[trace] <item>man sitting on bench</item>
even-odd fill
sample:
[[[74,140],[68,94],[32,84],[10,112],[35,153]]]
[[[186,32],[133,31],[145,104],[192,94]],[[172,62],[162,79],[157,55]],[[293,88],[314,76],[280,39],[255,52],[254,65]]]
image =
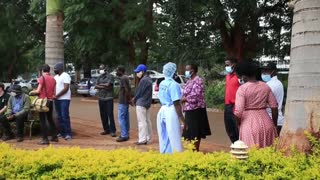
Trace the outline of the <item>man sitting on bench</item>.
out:
[[[0,120],[0,124],[1,123],[4,130],[5,135],[2,138],[3,141],[9,140],[14,138],[9,122],[11,121],[15,121],[16,123],[16,128],[17,132],[16,134],[17,138],[17,142],[21,142],[23,141],[24,131],[24,123],[27,119],[30,108],[30,100],[29,96],[22,92],[22,89],[20,85],[14,85],[11,89],[11,96],[9,99],[6,113],[5,114]]]

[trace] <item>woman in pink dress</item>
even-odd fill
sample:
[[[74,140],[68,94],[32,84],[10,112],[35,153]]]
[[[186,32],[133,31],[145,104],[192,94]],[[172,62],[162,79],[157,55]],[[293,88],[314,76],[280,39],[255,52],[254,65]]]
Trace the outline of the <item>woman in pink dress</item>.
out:
[[[244,84],[240,86],[236,94],[235,110],[234,113],[237,119],[239,124],[240,134],[240,140],[242,141],[250,147],[256,146],[260,148],[271,146],[273,142],[277,135],[276,127],[277,123],[277,117],[278,112],[276,99],[273,94],[270,88],[263,82],[257,81],[256,77],[256,73],[259,69],[254,63],[250,62],[244,62],[238,64],[235,70],[240,81],[244,82]],[[266,110],[269,106],[272,110],[272,120]]]

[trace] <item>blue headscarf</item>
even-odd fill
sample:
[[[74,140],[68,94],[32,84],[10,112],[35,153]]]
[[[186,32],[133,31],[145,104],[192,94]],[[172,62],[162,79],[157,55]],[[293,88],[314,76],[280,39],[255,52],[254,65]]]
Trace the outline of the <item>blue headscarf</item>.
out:
[[[168,63],[163,66],[163,73],[166,79],[167,78],[172,78],[177,69],[176,64],[171,62]]]

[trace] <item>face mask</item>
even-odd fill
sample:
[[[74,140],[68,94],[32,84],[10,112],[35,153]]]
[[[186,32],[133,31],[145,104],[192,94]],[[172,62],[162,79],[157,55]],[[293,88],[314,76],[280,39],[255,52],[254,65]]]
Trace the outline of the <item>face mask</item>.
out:
[[[11,92],[10,95],[14,97],[17,95],[15,92]]]
[[[245,83],[243,79],[239,79],[238,77],[238,81],[240,85],[244,84]]]
[[[100,75],[101,74],[104,74],[106,72],[103,70],[99,70]]]
[[[190,71],[185,71],[185,76],[186,78],[190,78],[191,76],[191,75]]]
[[[262,74],[261,77],[264,82],[267,82],[271,80],[271,75],[267,74]]]
[[[227,73],[232,73],[233,71],[231,66],[226,66],[225,69]]]
[[[140,78],[141,78],[143,74],[142,70],[141,72],[137,73],[137,77]]]

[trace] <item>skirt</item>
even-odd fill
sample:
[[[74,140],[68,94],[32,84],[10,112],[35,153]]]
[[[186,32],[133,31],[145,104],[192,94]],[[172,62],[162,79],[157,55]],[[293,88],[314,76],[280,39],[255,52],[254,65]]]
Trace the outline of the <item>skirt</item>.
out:
[[[207,113],[206,108],[198,108],[200,109],[185,111],[185,119],[187,127],[187,129],[183,131],[183,133],[182,135],[185,139],[190,140],[196,140],[194,139],[200,140],[201,138],[204,139],[208,136],[211,135],[210,125],[209,125]]]

